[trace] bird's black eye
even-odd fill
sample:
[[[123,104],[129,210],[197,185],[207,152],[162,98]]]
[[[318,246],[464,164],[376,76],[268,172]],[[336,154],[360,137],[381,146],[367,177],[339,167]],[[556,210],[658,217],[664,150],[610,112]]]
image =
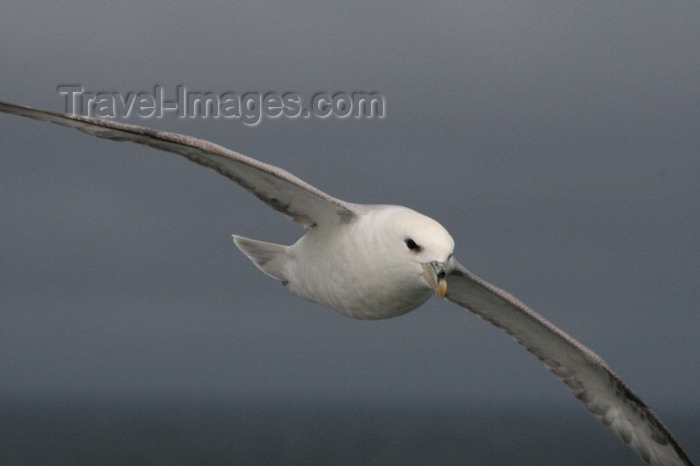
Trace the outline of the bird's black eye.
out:
[[[421,247],[412,239],[411,238],[407,238],[406,240],[405,238],[405,243],[409,249],[410,250],[414,252],[419,252],[421,251]]]

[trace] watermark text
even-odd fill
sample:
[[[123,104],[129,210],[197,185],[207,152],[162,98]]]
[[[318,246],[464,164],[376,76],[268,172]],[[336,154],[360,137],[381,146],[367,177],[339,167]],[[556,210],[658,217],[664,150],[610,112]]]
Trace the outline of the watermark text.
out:
[[[255,126],[261,123],[263,119],[295,118],[348,118],[383,119],[386,113],[384,96],[377,92],[317,92],[309,99],[305,99],[295,92],[278,93],[274,92],[247,92],[240,94],[232,91],[223,93],[192,91],[181,85],[168,92],[160,85],[155,85],[151,91],[125,92],[90,91],[79,85],[59,85],[56,90],[63,97],[66,113],[103,118],[124,118],[137,117],[147,119],[174,115],[181,118],[206,118],[238,120],[249,126]]]

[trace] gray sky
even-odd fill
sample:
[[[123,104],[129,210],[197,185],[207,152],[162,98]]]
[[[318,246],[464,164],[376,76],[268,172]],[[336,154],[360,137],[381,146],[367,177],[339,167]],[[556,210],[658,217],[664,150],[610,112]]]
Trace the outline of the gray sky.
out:
[[[132,118],[131,122],[201,137],[284,168],[330,194],[352,202],[405,204],[440,221],[456,239],[456,257],[471,270],[515,295],[601,355],[659,415],[698,408],[700,301],[700,130],[700,6],[693,2],[584,3],[559,1],[396,5],[264,2],[256,5],[147,3],[143,4],[52,2],[36,9],[20,3],[4,6],[0,21],[0,99],[63,111],[58,84],[78,84],[92,91],[150,91],[158,84],[173,96],[176,85],[209,92],[295,92],[307,99],[317,92],[376,91],[386,98],[385,119],[267,119],[255,127],[224,119]],[[560,405],[568,416],[588,416],[557,380],[507,336],[459,308],[434,299],[407,316],[380,322],[356,322],[288,294],[278,283],[259,273],[231,243],[231,232],[283,244],[293,242],[303,231],[221,176],[161,151],[100,140],[53,125],[0,115],[0,395],[33,394],[218,397],[335,402],[366,400],[473,405]]]

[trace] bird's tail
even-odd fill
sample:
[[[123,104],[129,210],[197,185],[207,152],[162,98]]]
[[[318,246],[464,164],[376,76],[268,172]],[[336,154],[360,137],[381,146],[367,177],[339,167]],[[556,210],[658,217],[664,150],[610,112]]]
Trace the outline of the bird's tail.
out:
[[[233,234],[233,240],[235,244],[261,271],[275,279],[286,282],[285,270],[285,266],[288,260],[287,250],[287,246],[255,240]]]

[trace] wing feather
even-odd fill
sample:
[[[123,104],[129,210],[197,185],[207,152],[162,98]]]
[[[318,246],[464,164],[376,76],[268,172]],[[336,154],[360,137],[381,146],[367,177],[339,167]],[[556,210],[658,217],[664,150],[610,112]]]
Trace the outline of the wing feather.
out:
[[[1,102],[0,111],[74,128],[97,137],[120,141],[127,141],[145,145],[158,149],[178,154],[198,164],[212,169],[235,182],[249,191],[271,207],[307,227],[313,227],[318,224],[339,221],[348,222],[357,214],[353,205],[335,198],[312,186],[279,167],[263,163],[205,140],[174,133],[155,130],[145,127],[78,115],[72,115]]]
[[[599,356],[539,315],[508,293],[492,285],[471,273],[455,261],[455,268],[447,278],[448,288],[447,299],[476,314],[507,333],[538,358],[561,380],[566,384],[574,396],[579,399],[598,421],[608,426],[648,464],[662,466],[689,465],[693,464],[655,414],[610,368]]]

